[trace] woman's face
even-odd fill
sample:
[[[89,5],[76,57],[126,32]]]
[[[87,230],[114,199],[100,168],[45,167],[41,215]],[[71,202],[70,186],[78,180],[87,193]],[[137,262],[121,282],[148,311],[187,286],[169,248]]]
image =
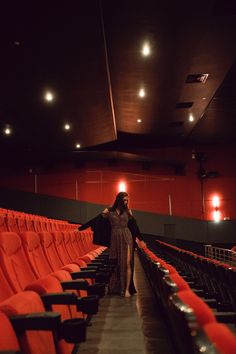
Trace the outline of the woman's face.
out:
[[[128,196],[125,196],[123,199],[123,205],[126,206],[128,205],[128,200],[129,202]]]

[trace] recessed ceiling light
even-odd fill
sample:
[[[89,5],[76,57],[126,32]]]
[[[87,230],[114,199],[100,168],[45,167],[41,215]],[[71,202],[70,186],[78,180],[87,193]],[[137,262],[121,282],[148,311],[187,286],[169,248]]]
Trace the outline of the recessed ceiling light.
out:
[[[192,122],[194,121],[194,118],[192,114],[190,114],[189,117],[189,121]]]
[[[137,122],[140,123],[143,121],[141,119],[137,119]]]
[[[52,102],[54,100],[54,96],[52,92],[48,91],[46,92],[44,97],[47,102]]]
[[[81,146],[78,142],[76,145],[77,150],[78,149],[82,147]]]
[[[72,129],[71,128],[70,124],[66,123],[64,126],[64,129],[68,131],[68,130]]]
[[[10,135],[12,132],[10,128],[9,127],[4,129],[4,134],[6,135]]]
[[[143,56],[145,56],[145,57],[150,55],[151,51],[149,43],[144,43],[142,48],[142,52],[141,50]]]
[[[140,89],[138,94],[140,98],[144,98],[146,94],[145,90],[143,89],[145,88],[142,88]]]
[[[202,97],[202,100],[206,100],[206,97]]]

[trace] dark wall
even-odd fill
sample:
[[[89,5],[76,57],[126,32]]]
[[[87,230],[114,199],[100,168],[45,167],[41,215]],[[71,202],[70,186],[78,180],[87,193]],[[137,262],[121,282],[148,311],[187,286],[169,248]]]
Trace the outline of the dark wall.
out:
[[[83,204],[87,204],[82,202],[61,198],[53,197],[31,193],[4,189],[0,189],[0,207],[24,212],[39,215],[46,216],[52,218],[66,220],[73,222],[78,222],[81,218],[82,209],[84,209]]]
[[[187,249],[192,249],[198,245],[209,244],[213,244],[217,245],[222,244],[231,245],[236,244],[236,220],[232,220],[222,221],[218,223],[187,218],[179,217],[172,217],[143,211],[133,210],[133,214],[138,221],[139,226],[141,230],[151,242],[157,238],[161,239]],[[0,189],[0,207],[5,208],[22,211],[29,213],[46,216],[51,218],[67,220],[76,223],[83,223],[89,220],[104,209],[104,205],[78,201],[55,197],[6,189]]]

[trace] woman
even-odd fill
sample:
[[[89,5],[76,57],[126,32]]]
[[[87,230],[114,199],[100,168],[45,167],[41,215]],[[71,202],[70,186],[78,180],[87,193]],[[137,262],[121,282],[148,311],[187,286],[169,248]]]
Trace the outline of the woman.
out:
[[[108,218],[111,226],[111,235],[109,251],[109,258],[116,261],[116,267],[110,281],[109,289],[110,293],[119,293],[125,297],[129,297],[136,292],[133,282],[134,258],[134,241],[129,227],[128,226],[129,220],[132,219],[132,213],[128,206],[128,194],[125,192],[121,192],[117,194],[113,207],[104,209],[102,214],[104,218]]]
[[[142,236],[130,209],[128,207],[128,194],[125,192],[121,192],[117,194],[114,204],[111,208],[107,208],[100,214],[91,220],[79,227],[80,231],[85,229],[91,227],[93,231],[93,243],[95,244],[109,247],[109,258],[113,260],[116,266],[111,278],[109,286],[109,292],[112,294],[116,293],[125,297],[129,297],[136,292],[133,281],[134,261],[134,246],[136,237],[142,242]]]

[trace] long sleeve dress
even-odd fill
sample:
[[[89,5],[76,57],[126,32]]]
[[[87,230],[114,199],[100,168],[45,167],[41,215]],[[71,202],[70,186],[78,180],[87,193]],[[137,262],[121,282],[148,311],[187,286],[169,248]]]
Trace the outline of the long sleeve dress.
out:
[[[109,219],[111,226],[111,240],[109,250],[109,258],[110,258],[116,261],[116,267],[114,272],[110,280],[109,289],[111,294],[116,293],[124,296],[127,285],[127,260],[128,252],[130,252],[131,279],[129,289],[130,295],[136,292],[133,281],[134,259],[134,241],[130,230],[128,227],[128,223],[130,215],[125,211],[119,215],[116,211],[109,211],[108,215],[105,216]]]

